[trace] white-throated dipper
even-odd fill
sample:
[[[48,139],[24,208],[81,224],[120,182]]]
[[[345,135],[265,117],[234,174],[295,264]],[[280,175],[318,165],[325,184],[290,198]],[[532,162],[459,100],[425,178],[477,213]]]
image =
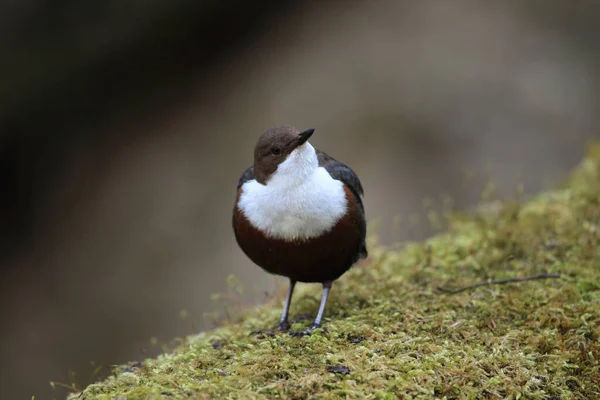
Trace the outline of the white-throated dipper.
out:
[[[233,228],[238,245],[253,262],[269,273],[289,278],[290,284],[280,321],[279,330],[289,331],[288,315],[294,288],[297,282],[322,283],[323,292],[317,316],[309,329],[301,332],[291,332],[292,336],[308,334],[321,325],[329,291],[333,283],[357,262],[368,254],[365,242],[366,224],[362,199],[363,189],[359,179],[352,169],[323,152],[314,148],[308,141],[315,129],[308,129],[301,132],[290,126],[279,126],[266,130],[259,139],[254,150],[254,163],[242,175],[237,184],[237,197],[233,212]]]

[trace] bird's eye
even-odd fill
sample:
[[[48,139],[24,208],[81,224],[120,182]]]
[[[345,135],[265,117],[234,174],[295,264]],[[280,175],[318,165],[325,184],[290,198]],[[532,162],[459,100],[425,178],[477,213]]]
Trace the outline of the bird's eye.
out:
[[[271,153],[276,156],[281,154],[281,149],[278,147],[274,147],[271,149]]]

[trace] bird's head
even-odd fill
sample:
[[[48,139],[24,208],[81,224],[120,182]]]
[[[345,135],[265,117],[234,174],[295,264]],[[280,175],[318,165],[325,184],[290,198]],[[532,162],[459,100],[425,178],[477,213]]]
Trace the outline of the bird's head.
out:
[[[254,172],[256,180],[264,185],[273,180],[287,180],[291,183],[298,183],[305,177],[318,168],[318,161],[315,149],[308,141],[314,132],[312,128],[301,132],[290,126],[277,126],[264,132],[259,139],[254,150]]]

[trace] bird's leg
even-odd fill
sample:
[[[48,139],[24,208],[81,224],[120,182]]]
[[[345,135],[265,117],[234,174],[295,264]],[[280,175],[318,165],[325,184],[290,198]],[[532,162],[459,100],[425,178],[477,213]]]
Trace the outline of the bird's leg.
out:
[[[320,327],[324,313],[325,308],[329,292],[332,286],[333,281],[327,281],[323,283],[323,292],[318,312],[316,317],[314,321],[308,329],[304,331],[296,332],[290,332],[291,335],[296,336],[311,335],[312,331]]]
[[[332,281],[328,281],[323,283],[323,292],[318,313],[313,323],[310,328],[311,331],[321,326],[322,319],[324,314],[324,312],[328,297],[328,294],[332,286]]]
[[[281,331],[286,331],[290,329],[290,325],[288,321],[289,310],[293,293],[296,283],[294,280],[290,280],[290,283],[283,310],[280,321],[278,329]]]

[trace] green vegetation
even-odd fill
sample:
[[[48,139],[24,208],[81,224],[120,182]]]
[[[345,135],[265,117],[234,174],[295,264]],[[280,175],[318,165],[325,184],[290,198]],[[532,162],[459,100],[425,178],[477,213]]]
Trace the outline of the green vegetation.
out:
[[[90,386],[72,398],[85,399],[273,398],[470,399],[600,399],[600,146],[592,146],[587,157],[562,189],[545,193],[525,202],[496,202],[471,215],[452,216],[448,231],[421,244],[411,244],[398,251],[371,245],[371,257],[334,284],[324,326],[309,337],[294,338],[282,333],[249,335],[252,330],[267,330],[277,325],[281,301],[248,311],[242,320],[185,340],[173,351],[136,366],[120,366],[108,380]],[[458,287],[489,279],[511,278],[542,273],[561,273],[561,278],[480,287],[452,295],[440,292],[439,287]],[[320,291],[316,285],[307,287],[296,296],[291,318],[316,311]],[[302,328],[311,321],[296,322],[294,329]]]

